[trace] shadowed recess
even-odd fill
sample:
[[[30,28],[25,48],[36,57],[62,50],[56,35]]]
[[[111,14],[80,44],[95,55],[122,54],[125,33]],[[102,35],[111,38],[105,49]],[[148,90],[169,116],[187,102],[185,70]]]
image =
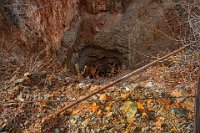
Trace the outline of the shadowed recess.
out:
[[[112,72],[116,73],[119,68],[123,65],[126,65],[127,60],[119,51],[115,50],[110,50],[106,49],[96,46],[86,46],[78,52],[76,57],[74,59],[75,65],[76,63],[79,67],[79,71],[84,71],[84,76],[88,76],[92,77],[95,75],[93,74],[98,74],[100,76],[108,76],[108,74]]]

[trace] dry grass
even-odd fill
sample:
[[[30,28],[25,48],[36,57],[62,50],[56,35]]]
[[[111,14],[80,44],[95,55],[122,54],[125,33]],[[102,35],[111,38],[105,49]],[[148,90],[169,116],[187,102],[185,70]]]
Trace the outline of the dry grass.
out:
[[[62,75],[69,76],[69,70],[66,66],[66,65],[62,63],[62,60],[55,56],[47,57],[45,55],[45,50],[40,51],[42,52],[37,53],[23,52],[18,51],[17,47],[10,45],[10,48],[7,47],[7,49],[2,48],[0,51],[0,76],[1,84],[6,81],[11,79],[14,77],[20,78],[24,76],[25,73],[30,73],[32,76],[32,85],[41,85],[44,87],[45,83],[49,79],[50,75],[58,75]]]

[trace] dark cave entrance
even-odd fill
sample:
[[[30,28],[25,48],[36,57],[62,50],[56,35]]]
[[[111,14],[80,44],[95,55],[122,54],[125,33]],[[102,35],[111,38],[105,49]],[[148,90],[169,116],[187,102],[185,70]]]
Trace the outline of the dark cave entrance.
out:
[[[127,65],[127,60],[123,55],[122,53],[121,53],[117,50],[104,49],[104,48],[96,46],[86,46],[76,53],[76,56],[74,56],[73,61],[78,67],[79,70],[77,71],[81,72],[84,77],[88,77],[92,78],[98,75],[100,77],[106,77],[110,75],[111,74],[116,74],[122,67]]]

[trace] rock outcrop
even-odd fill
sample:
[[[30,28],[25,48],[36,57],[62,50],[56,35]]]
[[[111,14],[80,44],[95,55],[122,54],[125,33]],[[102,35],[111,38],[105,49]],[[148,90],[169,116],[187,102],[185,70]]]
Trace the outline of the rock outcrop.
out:
[[[62,51],[62,49],[67,49],[65,54],[68,56],[66,61],[70,67],[77,64],[82,72],[85,66],[92,67],[96,67],[98,71],[103,71],[111,66],[115,66],[118,67],[123,65],[127,66],[131,66],[137,63],[154,58],[157,56],[158,51],[166,52],[175,48],[180,44],[174,42],[175,38],[181,39],[182,33],[182,28],[179,24],[180,20],[178,15],[172,7],[173,2],[170,0],[163,2],[159,0],[30,0],[14,0],[10,1],[7,1],[4,7],[4,11],[7,16],[7,20],[13,25],[15,25],[15,29],[20,29],[24,35],[21,40],[26,45],[31,45],[31,50],[35,49],[36,51],[41,45],[41,50],[45,48],[48,56],[54,51]]]
[[[25,39],[19,39],[22,41],[19,43],[23,43],[27,44],[30,50],[38,50],[38,47],[41,47],[41,49],[45,48],[48,55],[53,51],[59,51],[64,32],[71,26],[71,23],[76,17],[80,12],[79,9],[79,1],[77,0],[3,0],[5,1],[3,5],[4,13],[7,17],[7,22],[10,26],[13,29],[18,30],[16,31],[21,33],[25,35]]]
[[[179,45],[177,44],[173,44],[169,37],[175,37],[172,32],[180,33],[181,29],[177,25],[179,21],[177,14],[170,9],[171,5],[171,2],[165,3],[165,7],[162,7],[164,3],[156,2],[152,2],[152,0],[92,0],[94,1],[87,0],[83,0],[81,4],[81,10],[80,21],[75,24],[71,29],[66,32],[63,41],[63,45],[70,45],[73,50],[72,64],[78,64],[83,71],[84,66],[96,66],[99,71],[103,70],[109,66],[116,65],[116,66],[124,64],[122,65],[130,66],[145,60],[150,59],[157,55],[158,51],[166,52],[175,48]],[[172,27],[173,26],[177,26],[175,31],[170,31],[170,23]],[[173,16],[173,20],[169,18]]]

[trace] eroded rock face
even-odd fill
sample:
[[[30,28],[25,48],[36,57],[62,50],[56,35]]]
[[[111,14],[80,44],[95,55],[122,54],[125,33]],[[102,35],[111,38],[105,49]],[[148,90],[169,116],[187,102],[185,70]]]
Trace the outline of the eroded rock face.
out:
[[[168,0],[163,3],[158,0],[31,0],[13,0],[6,3],[12,5],[4,8],[9,15],[8,16],[17,28],[21,29],[26,36],[22,36],[22,41],[26,44],[32,44],[30,43],[33,39],[36,43],[30,49],[38,48],[38,44],[44,45],[46,50],[47,55],[51,53],[51,49],[58,51],[61,49],[67,49],[67,53],[61,53],[67,55],[66,63],[73,69],[73,65],[78,64],[81,71],[87,66],[97,67],[98,71],[102,72],[114,65],[118,67],[122,65],[131,66],[143,61],[152,59],[153,56],[157,56],[158,51],[168,51],[176,48],[178,44],[173,44],[172,42],[174,35],[172,32],[180,33],[181,37],[181,28],[174,25],[180,22],[175,11],[171,10],[172,0]]]
[[[81,13],[79,21],[68,31],[65,34],[63,42],[64,45],[70,45],[73,50],[73,54],[71,58],[72,64],[77,64],[80,66],[80,70],[83,70],[85,66],[97,65],[97,69],[104,69],[108,67],[104,64],[110,64],[107,62],[112,62],[112,64],[131,66],[142,61],[146,59],[152,59],[147,57],[157,56],[157,51],[168,51],[177,47],[177,44],[171,44],[170,39],[163,35],[168,35],[173,36],[169,29],[169,22],[167,22],[165,18],[171,3],[165,4],[166,5],[165,9],[162,4],[158,2],[152,2],[152,0],[92,0],[94,1],[86,0],[81,1]],[[98,68],[98,64],[103,64],[105,67]]]
[[[76,17],[80,13],[79,8],[79,0],[5,0],[3,8],[5,13],[7,17],[7,21],[12,27],[10,28],[14,29],[21,30],[26,38],[27,39],[23,39],[21,43],[25,43],[31,47],[31,49],[36,49],[36,51],[38,46],[39,48],[39,44],[44,45],[43,48],[45,48],[48,55],[49,53],[50,55],[51,51],[58,51],[61,47],[61,42],[63,38],[63,33],[67,30],[68,30],[71,25],[72,21],[76,21]],[[33,45],[33,47],[30,46]]]

